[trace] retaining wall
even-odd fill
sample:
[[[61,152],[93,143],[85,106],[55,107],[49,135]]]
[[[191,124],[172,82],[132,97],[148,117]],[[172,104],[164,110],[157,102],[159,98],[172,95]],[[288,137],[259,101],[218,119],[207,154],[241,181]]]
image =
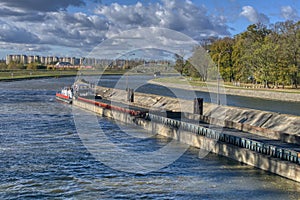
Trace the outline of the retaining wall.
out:
[[[205,122],[219,125],[224,127],[233,128],[247,132],[264,136],[272,139],[276,139],[291,143],[300,144],[300,116],[295,116],[263,111],[236,107],[224,106],[218,106],[214,104],[204,103],[203,110],[203,116],[191,115],[193,111],[193,101],[155,95],[135,92],[133,105],[154,110],[168,110],[176,112],[184,112],[186,117],[192,119],[199,120],[199,119]],[[105,99],[109,99],[118,102],[126,102],[127,93],[123,90],[101,87],[97,87],[96,92]]]
[[[247,164],[279,175],[296,181],[300,182],[300,165],[293,163],[274,158],[266,155],[257,153],[248,149],[238,147],[231,144],[219,141],[209,138],[190,132],[170,126],[165,125],[154,121],[149,121],[142,118],[134,117],[129,114],[107,109],[83,102],[74,100],[73,105],[96,113],[102,116],[108,117],[130,124],[134,124],[142,127],[164,136],[175,139],[183,143],[211,152],[224,156],[228,157],[233,159]]]

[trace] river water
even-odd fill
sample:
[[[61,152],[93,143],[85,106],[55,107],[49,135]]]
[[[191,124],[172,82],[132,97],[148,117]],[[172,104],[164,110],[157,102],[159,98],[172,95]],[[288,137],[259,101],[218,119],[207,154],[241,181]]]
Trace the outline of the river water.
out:
[[[123,171],[117,171],[101,163],[86,148],[76,130],[71,106],[56,101],[54,96],[56,91],[63,86],[72,84],[75,78],[62,78],[58,79],[50,79],[28,80],[12,82],[0,82],[0,199],[300,199],[300,184],[286,179],[214,154],[209,154],[203,158],[198,158],[199,150],[191,147],[177,160],[164,168],[145,174],[128,173]],[[152,151],[165,145],[171,141],[157,135],[144,140],[139,138],[135,139],[131,137],[126,141],[127,134],[123,130],[129,128],[131,132],[138,131],[131,127],[126,127],[108,119],[99,117],[99,125],[115,140],[123,142],[134,151],[138,151],[142,148]]]

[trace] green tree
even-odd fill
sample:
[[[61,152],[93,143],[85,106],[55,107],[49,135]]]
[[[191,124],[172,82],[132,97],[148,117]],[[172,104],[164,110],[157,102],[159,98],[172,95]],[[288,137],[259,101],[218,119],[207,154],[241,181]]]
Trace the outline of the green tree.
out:
[[[8,67],[8,65],[7,64],[3,62],[3,64],[1,61],[0,65],[0,69],[3,70],[7,69]]]
[[[219,64],[220,69],[220,73],[222,77],[225,81],[234,81],[235,79],[235,72],[233,68],[232,56],[234,41],[232,38],[226,37],[227,38],[220,39],[214,42],[210,47],[210,53],[212,60],[216,63],[217,67]]]
[[[212,64],[209,55],[207,54],[207,50],[201,46],[198,46],[194,48],[193,55],[188,59],[188,63],[190,63],[192,68],[190,71],[193,77],[201,78],[202,81],[207,81],[208,75],[208,71]]]
[[[36,62],[31,63],[27,64],[27,65],[26,69],[29,70],[36,70],[39,64]]]
[[[188,59],[184,64],[183,70],[183,74],[184,74],[191,77],[196,78],[197,78],[201,77],[200,73],[196,66],[194,66]]]
[[[266,36],[263,41],[259,42],[261,43],[256,43],[256,47],[253,52],[253,58],[254,67],[253,65],[254,71],[254,77],[258,82],[263,83],[264,87],[266,88],[270,88],[270,83],[273,83],[277,82],[279,76],[277,67],[278,67],[277,63],[276,50],[280,47],[270,39],[272,38],[268,36]]]
[[[18,69],[24,69],[24,67],[22,63],[18,62],[15,62],[13,61],[9,63],[7,67],[7,69],[17,70]]]
[[[182,56],[178,54],[175,54],[175,58],[176,60],[175,65],[175,69],[182,75],[183,75],[184,69],[184,60]]]
[[[232,81],[249,82],[263,84],[267,89],[272,86],[278,88],[281,84],[284,89],[284,85],[291,85],[296,88],[300,85],[300,21],[296,22],[290,21],[286,21],[277,23],[268,27],[260,23],[248,26],[246,31],[237,35],[232,38],[223,38],[211,41],[211,43],[203,41],[204,47],[210,50],[210,55],[215,64],[220,67],[220,73],[225,81]],[[191,58],[186,63],[178,56],[175,64],[180,73],[185,73],[191,76],[199,76],[206,80],[207,74],[215,73],[215,68],[210,68],[210,63],[199,53],[195,52]],[[200,74],[193,73],[192,65]]]
[[[269,74],[270,65],[266,63],[267,56],[268,52],[268,45],[265,44],[265,38],[272,32],[267,27],[262,24],[254,24],[249,26],[248,26],[247,30],[239,35],[235,39],[235,43],[233,46],[232,60],[233,64],[233,68],[235,72],[237,80],[241,80],[242,82],[246,82],[250,78],[254,78],[251,81],[255,80],[257,82],[264,83],[267,87],[268,82],[267,78]]]
[[[296,23],[292,21],[287,21],[285,22],[280,22],[275,24],[274,29],[279,36],[280,34],[280,50],[281,48],[280,55],[280,62],[281,68],[284,68],[284,72],[283,74],[285,77],[284,83],[289,81],[285,79],[290,79],[291,84],[296,88],[298,87],[299,83],[300,75],[299,71],[300,67],[300,21]]]
[[[240,35],[235,36],[232,54],[232,69],[235,76],[235,81],[244,82],[248,81],[248,77],[254,76],[251,67],[252,66],[251,61],[249,58],[251,54],[247,48],[245,47],[249,46],[249,39],[244,36],[244,34],[240,34]]]

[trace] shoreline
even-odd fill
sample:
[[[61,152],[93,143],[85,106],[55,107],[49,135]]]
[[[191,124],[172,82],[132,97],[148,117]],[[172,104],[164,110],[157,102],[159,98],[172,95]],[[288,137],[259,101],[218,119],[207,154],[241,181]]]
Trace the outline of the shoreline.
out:
[[[60,73],[54,74],[48,74],[32,75],[28,75],[12,77],[0,77],[0,82],[20,81],[23,80],[39,79],[46,78],[58,78],[67,77],[78,76],[80,72],[81,71],[75,71],[77,72],[66,74],[58,74]],[[110,71],[106,71],[103,73],[98,73],[95,71],[84,71],[82,75],[83,76],[98,76],[103,75],[107,76],[114,75],[125,75],[126,73],[127,72]],[[129,73],[128,75],[132,76],[139,75],[154,75],[151,73]]]
[[[229,88],[225,88],[225,95],[232,95],[249,97],[258,98],[269,100],[274,100],[290,102],[300,102],[300,94],[298,93],[292,93],[277,91],[256,90]],[[152,84],[181,89],[187,90],[191,90],[203,92],[209,92],[207,88],[207,87],[198,86],[188,85],[189,87],[188,88],[186,84],[175,83],[161,82],[154,79],[147,82],[151,84]]]
[[[74,77],[78,76],[77,72],[75,75],[75,73],[73,74],[57,74],[45,75],[27,76],[22,77],[8,78],[0,78],[0,82],[6,82],[17,81],[28,80],[37,79],[41,79],[46,78],[44,79],[51,78],[57,78],[70,77]],[[107,75],[122,75],[122,73],[118,73],[108,72],[107,73],[99,74],[91,73],[83,74],[83,76],[90,76]]]
[[[48,75],[50,76],[42,76],[26,77],[22,77],[12,78],[8,78],[0,79],[0,82],[8,82],[17,81],[28,80],[37,79],[41,79],[46,78],[44,79],[53,78],[57,78],[68,77],[77,76],[75,75],[62,75],[58,76],[52,75]]]

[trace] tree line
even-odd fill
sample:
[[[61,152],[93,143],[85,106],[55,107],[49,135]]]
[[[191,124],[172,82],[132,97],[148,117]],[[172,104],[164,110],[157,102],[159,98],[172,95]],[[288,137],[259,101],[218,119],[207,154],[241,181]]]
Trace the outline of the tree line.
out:
[[[259,84],[266,88],[276,88],[281,87],[283,88],[287,85],[297,88],[300,83],[300,75],[299,71],[300,67],[300,21],[296,22],[292,21],[287,21],[283,22],[279,22],[269,26],[260,23],[251,25],[247,27],[247,30],[233,37],[227,37],[219,39],[215,39],[208,44],[201,46],[209,52],[210,57],[219,68],[220,74],[225,82],[235,82]],[[191,59],[184,61],[181,56],[176,55],[176,60],[175,67],[180,73],[195,77],[199,77],[205,80],[205,73],[201,73],[201,68],[191,66]]]
[[[47,66],[43,65],[40,63],[36,62],[25,64],[24,64],[20,62],[16,62],[12,61],[8,64],[4,63],[6,62],[1,62],[0,65],[0,70],[30,70],[47,69]]]

